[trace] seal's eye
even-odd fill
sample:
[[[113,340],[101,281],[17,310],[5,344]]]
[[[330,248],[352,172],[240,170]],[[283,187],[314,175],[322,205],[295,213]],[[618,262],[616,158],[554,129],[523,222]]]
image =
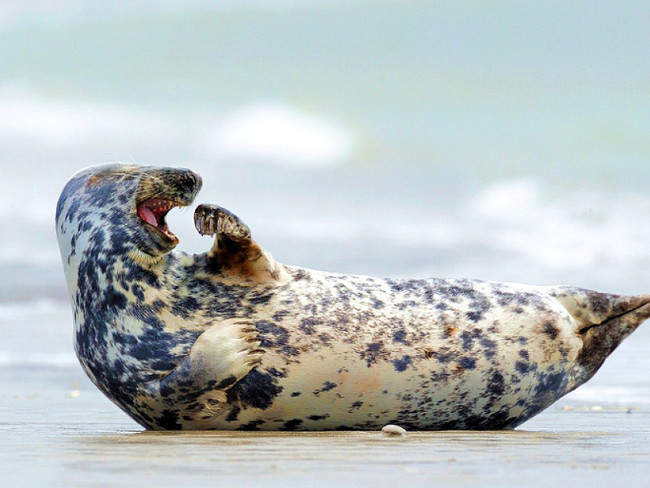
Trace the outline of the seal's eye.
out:
[[[176,236],[169,230],[165,221],[165,216],[170,210],[178,205],[172,201],[159,198],[152,198],[140,203],[137,207],[137,213],[141,220],[161,233],[170,240],[177,240]]]

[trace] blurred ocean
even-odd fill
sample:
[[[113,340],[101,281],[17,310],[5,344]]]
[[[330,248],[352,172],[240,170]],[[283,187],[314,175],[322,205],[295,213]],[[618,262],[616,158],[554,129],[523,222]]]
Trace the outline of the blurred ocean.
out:
[[[0,368],[77,369],[71,343],[72,322],[54,231],[54,204],[69,175],[86,166],[111,160],[189,167],[203,175],[204,188],[197,201],[224,205],[248,223],[258,241],[283,263],[343,272],[387,276],[454,276],[543,284],[563,283],[620,293],[650,292],[650,4],[645,1],[562,2],[337,0],[165,1],[32,0],[19,2],[1,0],[0,11]],[[593,381],[573,394],[573,400],[650,407],[650,333],[646,326],[621,347]],[[187,252],[204,252],[210,243],[195,232],[190,211],[173,211],[168,220]]]
[[[140,429],[105,398],[84,378],[72,351],[72,319],[54,232],[54,207],[60,191],[71,174],[88,165],[116,161],[191,167],[203,176],[204,188],[196,201],[224,205],[249,224],[256,239],[282,263],[349,273],[407,277],[448,276],[542,284],[564,283],[618,293],[650,293],[650,3],[644,0],[594,2],[321,0],[112,0],[0,0],[0,434],[0,480],[14,486],[119,486],[196,481],[214,483],[215,476],[233,486],[288,486],[309,479],[312,486],[417,486],[434,479],[438,486],[541,486],[574,484],[640,486],[648,480],[650,424],[650,323],[640,329],[615,352],[594,379],[512,433],[419,435],[401,444],[381,442],[372,433],[293,437],[163,436],[136,434]],[[203,252],[211,244],[192,228],[192,210],[173,211],[168,220],[186,252]]]

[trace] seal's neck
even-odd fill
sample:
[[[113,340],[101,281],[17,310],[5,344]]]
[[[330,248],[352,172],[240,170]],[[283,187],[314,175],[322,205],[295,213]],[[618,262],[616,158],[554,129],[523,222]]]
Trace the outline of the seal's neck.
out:
[[[142,267],[149,268],[158,264],[163,260],[165,255],[153,256],[138,249],[138,248],[134,248],[128,252],[128,257],[134,262]]]

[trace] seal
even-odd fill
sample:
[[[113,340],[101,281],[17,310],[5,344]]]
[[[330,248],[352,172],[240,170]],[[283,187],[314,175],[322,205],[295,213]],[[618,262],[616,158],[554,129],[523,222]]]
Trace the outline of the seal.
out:
[[[172,208],[191,205],[201,187],[201,178],[190,170],[122,165],[106,165],[80,171],[64,187],[56,209],[57,235],[74,314],[75,348],[80,363],[94,384],[138,423],[149,429],[301,430],[374,429],[393,423],[411,430],[462,429],[508,429],[516,427],[592,377],[609,354],[650,315],[650,295],[626,297],[565,286],[540,287],[459,279],[396,280],[328,273],[281,265],[252,239],[250,229],[234,214],[216,205],[198,205],[193,217],[199,233],[216,237],[205,254],[189,255],[174,250],[179,240],[166,225],[165,216]]]

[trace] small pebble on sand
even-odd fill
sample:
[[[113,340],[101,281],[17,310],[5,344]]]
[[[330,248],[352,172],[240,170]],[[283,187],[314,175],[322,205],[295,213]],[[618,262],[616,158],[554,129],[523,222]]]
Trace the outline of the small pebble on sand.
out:
[[[389,425],[384,426],[382,429],[382,433],[383,433],[389,436],[397,436],[404,437],[408,434],[407,433],[405,429],[396,425],[389,424]]]

